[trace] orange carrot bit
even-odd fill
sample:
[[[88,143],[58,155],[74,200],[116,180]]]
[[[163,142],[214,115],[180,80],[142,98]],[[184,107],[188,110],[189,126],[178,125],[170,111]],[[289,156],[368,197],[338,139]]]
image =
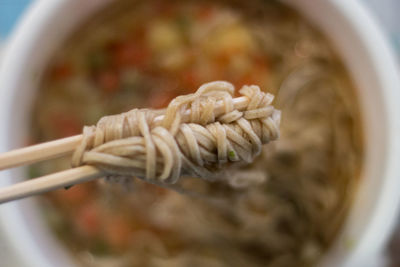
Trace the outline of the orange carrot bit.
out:
[[[104,92],[109,93],[114,93],[118,91],[119,91],[120,79],[118,73],[114,71],[110,70],[106,70],[101,72],[97,75],[97,82],[99,86]]]
[[[107,216],[104,226],[104,232],[103,232],[105,240],[109,243],[111,247],[119,249],[125,248],[129,245],[132,238],[132,226],[129,222],[127,218],[115,214],[111,216]]]
[[[92,181],[92,183],[87,183],[78,185],[71,187],[68,189],[60,189],[53,192],[52,191],[52,196],[53,196],[55,200],[66,205],[75,207],[83,204],[91,200],[95,191],[95,185]]]
[[[50,71],[50,75],[51,79],[58,81],[64,80],[69,77],[73,74],[72,66],[69,64],[65,62],[59,62],[54,65],[53,66]]]
[[[60,112],[56,113],[52,113],[50,120],[51,125],[52,125],[57,137],[62,138],[62,137],[66,137],[78,134],[82,132],[82,128],[83,126],[76,117],[73,116],[73,114],[67,114]]]
[[[173,99],[179,95],[179,92],[176,90],[170,89],[164,88],[166,89],[161,89],[157,91],[157,94],[155,94],[151,97],[148,100],[148,105],[150,108],[154,108],[156,109],[161,108],[165,108],[170,102]]]
[[[75,215],[74,218],[75,225],[80,234],[86,237],[95,237],[99,235],[101,230],[101,217],[100,210],[98,206],[95,201],[90,201],[92,202],[88,202],[79,209]]]
[[[200,20],[205,21],[210,20],[211,18],[214,14],[214,8],[210,6],[204,6],[200,8],[197,14],[197,16]]]
[[[144,66],[148,61],[149,55],[150,57],[150,52],[148,48],[143,44],[142,44],[136,40],[132,41],[128,41],[121,43],[117,45],[112,53],[112,59],[113,65],[120,68],[127,66]]]

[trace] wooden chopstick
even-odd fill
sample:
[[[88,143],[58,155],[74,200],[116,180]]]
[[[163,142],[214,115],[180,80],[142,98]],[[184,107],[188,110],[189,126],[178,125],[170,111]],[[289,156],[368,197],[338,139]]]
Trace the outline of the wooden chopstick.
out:
[[[69,187],[69,186],[89,181],[102,177],[104,174],[98,169],[94,167],[90,166],[82,166],[80,167],[74,168],[59,172],[40,177],[35,179],[29,180],[6,187],[0,189],[0,204],[19,199],[62,188]]]
[[[71,154],[80,142],[82,138],[82,135],[77,135],[75,136],[69,137],[22,148],[13,150],[0,154],[0,170],[2,170],[10,168],[29,164]],[[249,100],[248,97],[242,96],[233,99],[234,107],[239,110],[243,110],[247,105]],[[218,101],[215,108],[214,112],[217,116],[222,114],[226,111],[224,109],[224,104],[222,101]],[[190,119],[190,109],[188,112],[184,114],[182,119],[186,121]],[[165,115],[161,115],[155,118],[156,121],[162,121]]]
[[[41,161],[59,157],[70,154],[75,149],[82,139],[82,135],[77,135],[75,136],[69,137],[39,144],[19,149],[13,150],[0,154],[0,170],[33,163],[39,161]]]

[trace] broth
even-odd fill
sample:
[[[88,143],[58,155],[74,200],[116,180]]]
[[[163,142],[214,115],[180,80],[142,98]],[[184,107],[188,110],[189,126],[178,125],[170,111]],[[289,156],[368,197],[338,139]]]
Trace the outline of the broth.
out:
[[[32,142],[41,142],[80,133],[83,126],[94,124],[101,116],[123,112],[136,107],[162,108],[174,97],[194,91],[203,83],[215,80],[227,80],[239,87],[245,84],[256,84],[276,95],[275,106],[282,110],[281,136],[279,141],[267,145],[266,150],[254,163],[242,168],[265,175],[265,183],[235,188],[223,184],[187,179],[182,185],[207,195],[207,198],[182,195],[135,179],[130,190],[126,191],[118,185],[91,182],[46,194],[42,200],[44,213],[51,227],[65,245],[83,266],[310,266],[318,260],[334,239],[346,215],[357,185],[362,164],[363,151],[358,102],[355,92],[344,66],[324,36],[293,10],[276,1],[165,1],[149,0],[145,1],[120,1],[98,14],[78,30],[55,55],[44,75],[37,97],[32,118]],[[69,167],[69,157],[48,163],[37,164],[30,169],[32,177]]]

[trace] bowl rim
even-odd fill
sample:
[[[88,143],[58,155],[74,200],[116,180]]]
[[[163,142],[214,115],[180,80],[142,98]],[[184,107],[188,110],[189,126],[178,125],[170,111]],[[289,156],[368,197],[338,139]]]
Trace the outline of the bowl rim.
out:
[[[368,217],[364,224],[365,229],[355,229],[360,226],[354,224],[354,221],[359,221],[363,218],[355,218],[354,211],[356,211],[356,216],[362,215],[356,210],[363,206],[366,191],[362,183],[357,190],[355,198],[351,205],[349,213],[344,223],[341,227],[339,235],[333,245],[320,262],[320,266],[339,266],[334,257],[342,256],[346,257],[341,266],[382,266],[385,247],[396,225],[400,207],[400,194],[397,189],[400,185],[400,165],[396,162],[400,155],[400,141],[398,137],[400,133],[400,121],[398,117],[400,113],[400,106],[398,102],[400,98],[400,71],[396,55],[384,32],[369,9],[359,1],[334,0],[328,1],[333,11],[339,14],[334,17],[338,20],[343,19],[354,34],[353,38],[361,44],[360,48],[365,56],[364,63],[368,63],[376,76],[374,84],[379,86],[379,99],[374,99],[378,102],[382,101],[382,112],[383,118],[379,118],[381,124],[385,126],[382,136],[386,140],[367,140],[370,133],[364,134],[365,140],[365,152],[371,154],[367,147],[378,146],[367,142],[379,143],[385,153],[382,157],[380,177],[374,177],[374,180],[381,179],[382,181],[376,189],[375,201],[369,208]],[[368,123],[367,115],[362,113],[366,111],[365,102],[362,106],[361,115],[364,131],[375,128],[376,124]],[[352,64],[342,57],[353,81],[359,74],[348,66]],[[346,234],[357,231],[362,234],[354,240],[346,237]],[[333,44],[337,45],[336,41],[325,32],[327,38],[331,40]],[[368,166],[364,166],[361,175],[361,180],[366,175],[365,170]],[[371,162],[366,154],[364,165]],[[348,52],[356,54],[360,51],[353,51],[349,47]],[[362,87],[357,90],[359,97],[365,98],[360,94]],[[308,14],[310,19],[319,15]],[[284,0],[292,3],[297,0]],[[327,26],[326,22],[323,28]]]
[[[386,171],[382,192],[371,215],[371,221],[362,236],[362,241],[348,254],[344,266],[353,266],[360,257],[381,252],[395,225],[395,220],[400,207],[400,194],[396,191],[400,186],[398,175],[400,168],[395,160],[400,157],[400,141],[395,137],[400,136],[400,121],[395,118],[400,114],[400,106],[396,102],[400,97],[400,79],[397,65],[394,54],[382,31],[364,6],[358,1],[330,0],[330,5],[341,12],[361,36],[360,42],[365,44],[376,65],[375,69],[379,77],[386,86],[382,94],[386,105],[388,120],[388,143]],[[13,33],[5,49],[0,67],[0,80],[4,86],[0,86],[0,100],[5,103],[0,106],[0,126],[6,130],[13,120],[11,112],[13,105],[17,104],[15,86],[18,79],[18,74],[21,67],[18,62],[23,62],[28,55],[29,47],[33,45],[37,36],[54,12],[60,8],[67,0],[52,1],[38,0],[33,2]],[[40,262],[40,266],[50,266],[48,260],[44,258],[41,250],[31,239],[31,235],[28,229],[19,231],[27,226],[26,222],[21,221],[21,202],[14,202],[0,207],[0,225],[11,248],[15,251],[25,264],[36,263]],[[3,129],[0,133],[0,151],[10,150],[10,133]],[[1,174],[0,186],[10,183],[11,172],[6,171]],[[33,205],[34,201],[30,200],[24,200],[29,205]],[[380,66],[385,66],[385,72],[379,69]],[[25,253],[31,250],[35,253]],[[19,230],[16,234],[15,229]]]

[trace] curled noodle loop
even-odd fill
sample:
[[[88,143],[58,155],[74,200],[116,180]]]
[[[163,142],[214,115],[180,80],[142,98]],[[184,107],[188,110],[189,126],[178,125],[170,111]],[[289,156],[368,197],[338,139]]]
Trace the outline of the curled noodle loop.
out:
[[[279,134],[280,112],[271,106],[273,95],[262,92],[258,86],[243,86],[239,93],[248,98],[247,105],[239,110],[235,108],[233,100],[234,86],[227,82],[217,81],[204,84],[193,94],[180,96],[171,101],[166,110],[136,109],[117,115],[107,116],[100,119],[96,126],[86,126],[83,131],[83,140],[74,152],[72,163],[74,167],[87,164],[95,166],[103,170],[109,176],[135,176],[149,181],[174,184],[182,174],[213,180],[223,165],[240,161],[251,162],[261,151],[261,145],[278,138]],[[157,120],[158,115],[164,115],[163,120]],[[216,107],[219,103],[221,107],[219,111]]]

